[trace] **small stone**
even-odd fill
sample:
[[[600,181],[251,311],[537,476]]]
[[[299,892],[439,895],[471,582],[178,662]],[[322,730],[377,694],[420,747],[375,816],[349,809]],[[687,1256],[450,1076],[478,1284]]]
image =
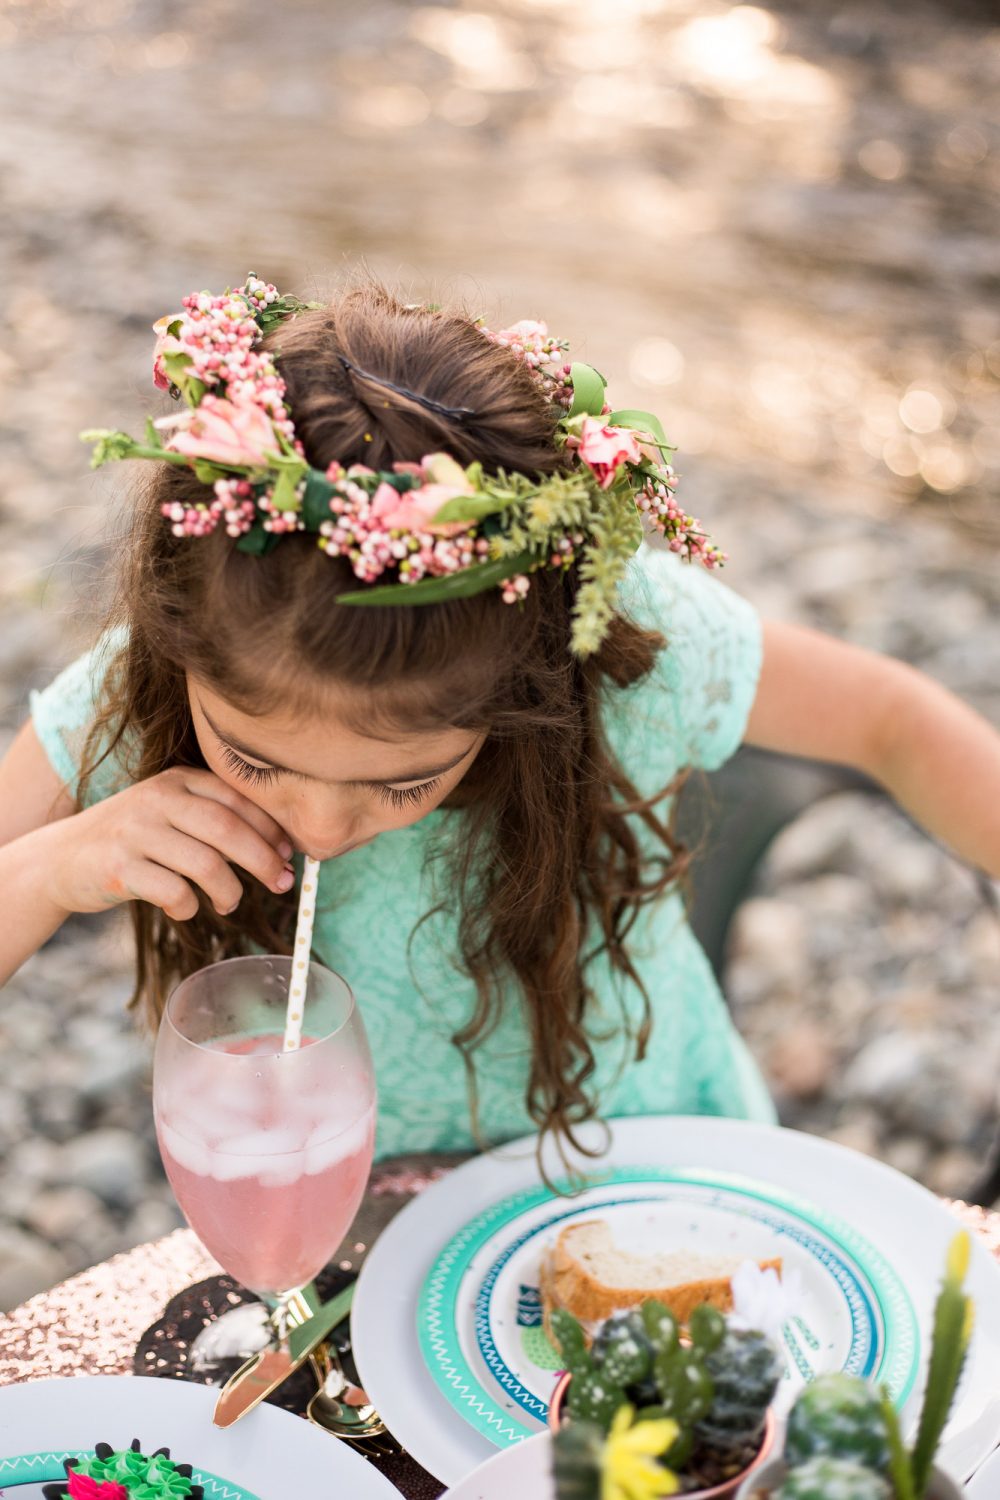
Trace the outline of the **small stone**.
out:
[[[1000,970],[1000,918],[992,912],[983,910],[971,919],[962,934],[961,943],[976,979],[981,982],[995,984]]]
[[[878,1116],[872,1111],[862,1110],[846,1116],[826,1133],[827,1139],[872,1157],[881,1157],[881,1135]]]
[[[881,851],[871,870],[871,876],[876,893],[883,899],[900,904],[916,904],[933,896],[939,882],[944,856],[930,844],[909,841]]]
[[[777,836],[768,852],[767,863],[769,878],[775,884],[811,878],[827,872],[849,870],[851,866],[851,827],[854,817],[850,799],[845,797],[830,797],[816,803]]]
[[[923,1180],[928,1160],[928,1150],[926,1144],[916,1137],[904,1136],[891,1141],[883,1148],[882,1156],[886,1163],[907,1176],[919,1181]]]
[[[105,1211],[101,1200],[86,1188],[67,1187],[47,1190],[37,1195],[23,1214],[26,1225],[48,1241],[60,1241],[75,1236],[84,1224],[95,1218],[103,1219]]]
[[[131,1093],[135,1083],[144,1076],[149,1064],[148,1050],[131,1034],[105,1036],[100,1047],[89,1051],[86,1062],[79,1069],[78,1086],[84,1099],[91,1104],[98,1104],[124,1093]]]
[[[121,1248],[129,1248],[162,1238],[185,1224],[184,1217],[175,1203],[147,1199],[139,1204],[128,1220],[121,1234]]]
[[[106,1128],[89,1132],[66,1144],[60,1167],[60,1180],[66,1184],[83,1187],[98,1195],[108,1206],[131,1209],[141,1198],[148,1169],[147,1154],[141,1142],[124,1129]]]
[[[0,1090],[0,1159],[5,1158],[7,1154],[19,1141],[23,1139],[28,1127],[28,1117],[24,1102],[19,1094],[8,1088]]]
[[[901,1092],[916,1088],[924,1061],[921,1050],[915,1039],[903,1033],[894,1032],[878,1036],[864,1046],[851,1063],[842,1079],[842,1092],[845,1097],[862,1099],[877,1104],[884,1104],[895,1099]]]
[[[796,987],[804,983],[808,970],[808,949],[806,919],[802,910],[796,905],[772,897],[755,897],[745,902],[739,909],[734,920],[729,955],[734,963],[749,960],[772,977],[773,981]]]
[[[931,1158],[923,1178],[925,1185],[938,1194],[954,1198],[965,1198],[983,1173],[985,1162],[970,1151],[960,1148],[952,1148],[937,1154]]]
[[[8,1154],[6,1166],[11,1177],[39,1186],[54,1183],[58,1178],[61,1169],[62,1151],[60,1147],[40,1137],[29,1137],[18,1144]]]
[[[816,1097],[826,1089],[836,1065],[836,1052],[826,1031],[822,1026],[808,1020],[802,1020],[791,1025],[774,1041],[767,1055],[767,1071],[770,1080],[781,1093],[796,1098]]]
[[[35,1235],[8,1224],[0,1224],[0,1311],[10,1311],[41,1291],[47,1290],[69,1275],[69,1263],[63,1255]]]

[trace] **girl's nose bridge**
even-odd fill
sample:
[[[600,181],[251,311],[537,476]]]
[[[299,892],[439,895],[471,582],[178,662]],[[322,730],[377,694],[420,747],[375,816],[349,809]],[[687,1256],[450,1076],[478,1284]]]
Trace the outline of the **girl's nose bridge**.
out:
[[[294,804],[288,818],[290,824],[289,831],[298,841],[316,846],[336,846],[350,840],[359,824],[358,790],[348,785],[308,786]]]

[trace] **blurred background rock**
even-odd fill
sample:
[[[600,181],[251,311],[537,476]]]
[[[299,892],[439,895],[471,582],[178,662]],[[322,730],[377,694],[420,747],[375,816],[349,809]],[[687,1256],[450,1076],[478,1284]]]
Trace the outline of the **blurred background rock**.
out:
[[[121,472],[90,473],[78,429],[138,422],[150,403],[151,322],[189,289],[239,283],[249,268],[302,297],[323,296],[359,256],[415,298],[460,299],[492,321],[539,315],[610,377],[618,403],[655,407],[679,446],[684,498],[733,555],[725,577],[767,612],[915,662],[1000,724],[1000,512],[1000,272],[1000,24],[991,5],[876,0],[728,6],[711,0],[476,0],[444,5],[330,1],[0,0],[0,261],[4,290],[0,355],[0,750],[26,715],[27,695],[88,643],[105,595],[113,526],[127,500]],[[738,1021],[768,1073],[786,1120],[877,1154],[943,1192],[965,1191],[984,1155],[998,1110],[997,925],[967,873],[890,808],[853,793],[817,805],[779,838],[735,927],[726,980]],[[180,1223],[158,1164],[151,1124],[147,1051],[124,1014],[130,963],[124,922],[71,921],[0,996],[0,1307],[12,1305],[71,1271]]]

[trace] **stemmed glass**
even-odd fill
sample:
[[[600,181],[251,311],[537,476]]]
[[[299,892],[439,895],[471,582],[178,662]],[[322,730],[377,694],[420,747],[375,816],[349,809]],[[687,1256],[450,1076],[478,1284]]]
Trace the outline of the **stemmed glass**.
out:
[[[284,1334],[292,1305],[302,1317],[302,1291],[336,1251],[360,1206],[373,1156],[376,1095],[373,1068],[363,1024],[349,986],[340,976],[313,962],[309,966],[300,1048],[281,1051],[292,959],[263,955],[224,960],[188,976],[171,994],[161,1021],[154,1058],[153,1101],[157,1135],[166,1174],[189,1225],[225,1270],[262,1299],[210,1323],[190,1348],[195,1369],[250,1354]]]

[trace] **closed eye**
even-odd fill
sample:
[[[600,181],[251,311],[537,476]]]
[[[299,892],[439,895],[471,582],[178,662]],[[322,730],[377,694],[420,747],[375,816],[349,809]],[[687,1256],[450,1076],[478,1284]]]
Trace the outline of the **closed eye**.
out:
[[[219,748],[223,759],[229,768],[244,780],[253,785],[265,785],[271,783],[280,773],[276,768],[256,766],[245,760],[240,756],[229,746],[223,743]]]
[[[440,776],[419,785],[407,788],[394,788],[381,783],[367,783],[368,787],[377,794],[382,801],[398,809],[410,805],[416,805],[440,785]]]

